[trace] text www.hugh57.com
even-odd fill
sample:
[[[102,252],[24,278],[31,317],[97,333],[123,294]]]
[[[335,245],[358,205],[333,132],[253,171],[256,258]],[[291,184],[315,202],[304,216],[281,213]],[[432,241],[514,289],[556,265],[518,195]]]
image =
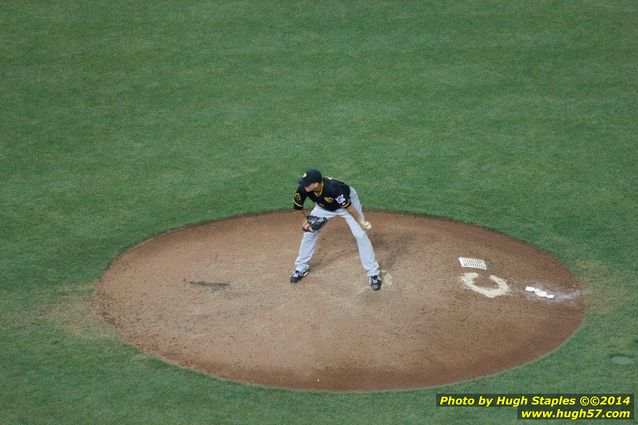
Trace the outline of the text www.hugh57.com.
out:
[[[436,403],[437,407],[512,408],[517,409],[517,418],[523,420],[588,420],[634,420],[634,394],[437,394]]]
[[[518,419],[568,419],[572,420],[587,419],[631,419],[631,412],[622,410],[609,410],[589,408],[589,409],[564,410],[559,408],[554,410],[535,410],[519,409],[518,414]]]

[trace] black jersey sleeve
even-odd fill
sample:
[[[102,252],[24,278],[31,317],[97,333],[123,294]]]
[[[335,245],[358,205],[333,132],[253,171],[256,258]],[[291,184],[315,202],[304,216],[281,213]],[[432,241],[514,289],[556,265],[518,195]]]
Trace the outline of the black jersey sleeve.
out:
[[[351,201],[349,195],[350,194],[341,193],[343,194],[338,194],[340,195],[335,198],[335,200],[339,205],[342,208],[347,208],[351,205]]]
[[[295,193],[293,199],[293,208],[296,210],[302,210],[307,194],[305,190],[300,186],[299,187]]]
[[[335,192],[334,201],[342,208],[347,208],[351,205],[350,194],[350,187],[346,184],[336,180],[332,180],[337,184],[334,184],[333,189]]]

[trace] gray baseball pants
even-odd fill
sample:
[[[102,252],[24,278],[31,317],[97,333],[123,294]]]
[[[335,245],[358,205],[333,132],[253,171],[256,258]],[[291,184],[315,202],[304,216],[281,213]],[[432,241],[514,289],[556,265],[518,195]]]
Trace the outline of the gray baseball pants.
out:
[[[379,268],[372,245],[365,231],[361,227],[357,221],[345,208],[341,208],[335,211],[327,211],[316,204],[310,215],[327,218],[329,220],[338,216],[344,218],[349,226],[352,233],[356,240],[359,252],[361,264],[369,276],[379,275]],[[320,231],[318,232],[304,232],[300,247],[299,254],[295,262],[295,270],[305,272],[309,267],[309,262],[313,256]],[[365,220],[362,208],[356,191],[351,186],[350,191],[350,199],[353,206],[363,219]]]

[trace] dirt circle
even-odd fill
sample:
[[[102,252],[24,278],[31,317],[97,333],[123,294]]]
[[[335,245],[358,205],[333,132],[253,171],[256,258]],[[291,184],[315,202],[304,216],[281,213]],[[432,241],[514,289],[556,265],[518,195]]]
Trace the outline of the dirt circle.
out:
[[[343,219],[334,218],[322,231],[309,275],[296,286],[289,283],[301,236],[299,217],[290,211],[232,218],[174,231],[142,243],[120,256],[103,276],[96,289],[100,312],[131,342],[147,352],[174,363],[232,380],[269,386],[340,391],[426,387],[451,383],[497,372],[525,363],[560,346],[579,326],[585,310],[585,301],[576,278],[555,258],[519,240],[472,225],[426,217],[373,211],[366,215],[374,227],[369,233],[385,278],[381,291],[372,291],[360,263],[355,241]],[[459,256],[484,260],[487,270],[461,266]],[[530,286],[547,292],[550,299],[526,290]]]

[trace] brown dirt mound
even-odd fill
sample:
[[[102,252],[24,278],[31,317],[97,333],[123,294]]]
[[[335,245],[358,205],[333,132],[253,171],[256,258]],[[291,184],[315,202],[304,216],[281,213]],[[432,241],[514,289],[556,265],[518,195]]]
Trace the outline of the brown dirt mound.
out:
[[[375,227],[369,232],[385,281],[381,291],[371,291],[358,257],[355,241],[343,219],[333,219],[322,232],[309,274],[297,286],[288,283],[302,234],[297,216],[289,211],[226,219],[171,232],[145,242],[125,253],[106,271],[97,288],[99,310],[127,339],[143,350],[171,362],[233,380],[270,386],[330,390],[372,390],[434,386],[499,372],[531,360],[560,346],[579,326],[586,306],[577,280],[555,258],[523,242],[473,225],[432,218],[372,211],[366,215]],[[469,257],[486,260],[487,270],[461,267],[458,257]],[[525,291],[526,286],[539,287],[556,296],[552,300]]]

